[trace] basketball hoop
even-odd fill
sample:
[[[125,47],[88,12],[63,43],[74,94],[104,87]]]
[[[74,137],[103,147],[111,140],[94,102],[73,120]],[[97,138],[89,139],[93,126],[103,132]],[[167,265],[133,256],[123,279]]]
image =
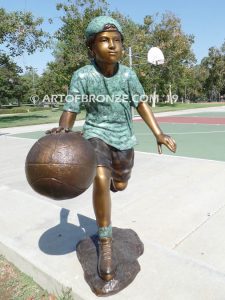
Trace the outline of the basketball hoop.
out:
[[[147,58],[148,62],[154,65],[159,65],[164,64],[165,58],[164,60],[164,56],[161,50],[157,47],[153,47],[148,51]]]

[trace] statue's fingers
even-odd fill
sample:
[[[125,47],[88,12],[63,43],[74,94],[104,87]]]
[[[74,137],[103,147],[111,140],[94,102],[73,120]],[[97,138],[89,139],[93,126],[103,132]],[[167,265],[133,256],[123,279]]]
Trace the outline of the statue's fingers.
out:
[[[161,154],[162,154],[162,144],[157,143],[158,149],[158,153]]]
[[[175,140],[172,138],[171,137],[172,147],[174,152],[176,152],[177,145],[176,144]]]
[[[176,142],[172,137],[171,140],[172,140],[175,145],[176,143]]]
[[[174,143],[171,139],[168,141],[168,145],[169,144],[172,149],[174,145]]]
[[[176,150],[176,144],[174,140],[172,138],[169,142],[168,140],[168,148],[173,152],[177,151]]]
[[[59,133],[65,128],[61,127],[57,127],[59,128],[56,128],[55,132],[58,133]]]
[[[47,134],[51,134],[55,132],[56,128],[52,128],[52,129],[46,131],[45,133]]]

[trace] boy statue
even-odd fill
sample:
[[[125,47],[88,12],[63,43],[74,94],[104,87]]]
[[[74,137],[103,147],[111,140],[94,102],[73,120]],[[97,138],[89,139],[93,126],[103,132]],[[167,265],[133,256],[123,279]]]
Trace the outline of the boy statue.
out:
[[[162,153],[162,143],[172,152],[176,152],[176,142],[169,136],[164,134],[160,128],[149,106],[144,100],[146,97],[142,86],[133,70],[119,63],[123,53],[123,33],[120,24],[114,19],[108,16],[100,16],[93,19],[89,24],[85,33],[89,55],[92,59],[91,64],[83,67],[74,72],[71,82],[68,96],[59,123],[59,127],[51,129],[46,133],[57,133],[71,131],[82,102],[86,110],[86,118],[83,130],[83,137],[89,140],[95,150],[97,158],[97,167],[96,176],[93,183],[93,205],[98,228],[99,244],[98,271],[100,277],[105,281],[109,281],[113,279],[115,275],[116,267],[112,258],[112,243],[111,206],[110,190],[114,192],[121,191],[127,187],[133,165],[134,157],[134,151],[133,147],[136,143],[132,122],[132,118],[131,107],[135,107],[142,118],[151,130],[155,136],[159,153]]]

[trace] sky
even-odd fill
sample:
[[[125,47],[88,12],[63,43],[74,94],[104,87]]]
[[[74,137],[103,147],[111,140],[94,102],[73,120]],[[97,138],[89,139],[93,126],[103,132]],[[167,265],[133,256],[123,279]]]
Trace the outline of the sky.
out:
[[[211,46],[220,48],[225,40],[225,0],[188,0],[184,1],[180,0],[137,0],[108,0],[111,10],[118,10],[124,15],[128,16],[136,22],[142,24],[145,16],[148,15],[153,15],[156,19],[160,20],[160,15],[166,12],[171,12],[181,19],[182,31],[187,34],[193,34],[195,37],[195,42],[192,48],[196,56],[198,63],[200,63],[201,59],[208,55],[208,50]],[[52,34],[60,27],[61,23],[60,17],[62,13],[56,10],[56,3],[61,2],[66,2],[66,0],[0,0],[0,6],[8,11],[14,11],[18,10],[23,11],[30,11],[37,17],[43,17],[45,21],[42,28]],[[29,55],[25,54],[15,60],[21,67],[30,66],[37,69],[37,73],[41,74],[46,66],[47,62],[52,61],[53,57],[49,49],[42,52],[37,52],[33,55]],[[48,18],[53,18],[53,23],[51,25],[47,22]],[[155,16],[159,12],[159,17]]]

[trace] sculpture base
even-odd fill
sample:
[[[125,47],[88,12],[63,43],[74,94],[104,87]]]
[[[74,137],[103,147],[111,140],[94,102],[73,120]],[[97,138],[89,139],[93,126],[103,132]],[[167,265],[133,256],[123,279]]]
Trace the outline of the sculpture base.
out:
[[[137,260],[138,257],[143,254],[144,248],[143,244],[136,233],[130,229],[122,229],[113,227],[113,258],[116,265],[116,274],[113,280],[107,282],[101,279],[98,274],[97,269],[98,247],[98,237],[99,236],[95,235],[79,242],[77,246],[77,255],[80,262],[84,271],[84,275],[85,279],[94,293],[98,296],[109,296],[117,293],[129,285],[133,281],[137,274],[140,270],[140,266]]]

